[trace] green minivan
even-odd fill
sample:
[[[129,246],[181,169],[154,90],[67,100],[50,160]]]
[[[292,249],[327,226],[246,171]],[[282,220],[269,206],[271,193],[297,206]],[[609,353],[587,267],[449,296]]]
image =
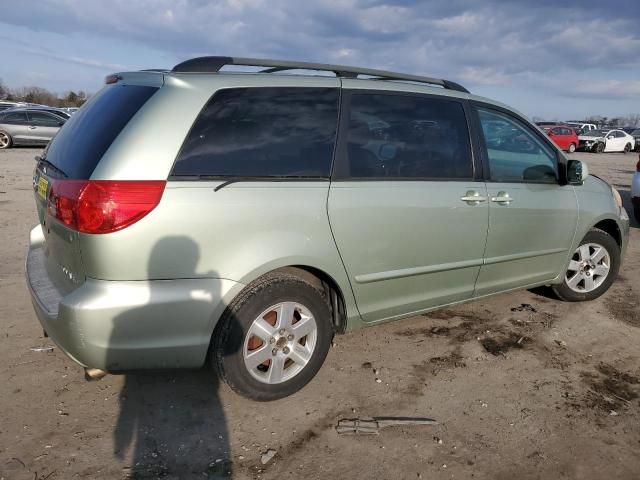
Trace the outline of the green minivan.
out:
[[[629,221],[618,193],[604,181],[588,174],[586,164],[568,159],[534,124],[508,106],[470,94],[464,87],[447,80],[336,65],[223,57],[201,57],[178,64],[173,69],[120,73],[106,77],[107,85],[71,117],[38,159],[33,185],[40,223],[31,232],[26,272],[36,314],[49,337],[76,362],[95,373],[137,369],[202,367],[208,360],[236,392],[262,402],[290,395],[308,383],[322,365],[334,334],[506,291],[549,285],[562,300],[591,300],[606,292],[616,277],[627,244]],[[240,72],[238,66],[251,66],[251,72]]]

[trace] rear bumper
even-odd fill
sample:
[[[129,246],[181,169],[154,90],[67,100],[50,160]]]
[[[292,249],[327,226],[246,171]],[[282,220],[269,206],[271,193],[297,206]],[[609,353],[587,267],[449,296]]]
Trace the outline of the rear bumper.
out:
[[[212,278],[145,281],[108,281],[89,279],[71,293],[62,294],[47,275],[44,245],[33,239],[33,233],[26,264],[26,277],[36,316],[51,339],[71,358],[82,366],[114,371],[151,368],[199,367],[204,363],[213,330],[230,299],[242,288],[241,284],[229,280]]]

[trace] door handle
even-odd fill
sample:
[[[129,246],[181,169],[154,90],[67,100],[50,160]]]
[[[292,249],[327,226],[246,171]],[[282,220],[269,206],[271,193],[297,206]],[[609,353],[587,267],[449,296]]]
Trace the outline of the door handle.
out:
[[[497,196],[493,197],[491,197],[491,201],[502,205],[506,205],[510,204],[513,200],[513,198],[511,198],[507,192],[501,191],[500,191]]]
[[[28,129],[33,130],[37,128],[36,126],[28,126]]]
[[[465,196],[459,198],[463,201],[470,205],[477,205],[482,202],[484,202],[487,200],[486,197],[482,197],[477,191],[472,190],[468,190]]]

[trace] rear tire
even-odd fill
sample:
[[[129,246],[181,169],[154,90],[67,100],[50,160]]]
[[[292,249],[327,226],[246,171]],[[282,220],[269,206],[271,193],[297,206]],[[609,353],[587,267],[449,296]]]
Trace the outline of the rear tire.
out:
[[[623,153],[625,153],[625,154],[630,152],[631,150],[631,144],[629,143],[627,143],[624,148]]]
[[[556,295],[562,300],[572,302],[593,300],[605,293],[609,288],[617,276],[620,265],[620,248],[614,238],[604,231],[597,229],[591,229],[584,238],[575,252],[565,273],[563,283],[552,287]]]
[[[574,153],[576,150],[576,145],[573,143],[571,143],[568,148],[568,152],[570,153]]]
[[[3,131],[0,131],[0,149],[6,149],[11,148],[11,147],[13,143],[11,136],[7,133]]]
[[[215,331],[210,356],[210,360],[224,381],[239,394],[256,401],[271,401],[291,395],[305,386],[318,372],[328,353],[334,332],[329,304],[324,293],[304,279],[289,273],[273,272],[262,277],[246,287],[228,308]]]

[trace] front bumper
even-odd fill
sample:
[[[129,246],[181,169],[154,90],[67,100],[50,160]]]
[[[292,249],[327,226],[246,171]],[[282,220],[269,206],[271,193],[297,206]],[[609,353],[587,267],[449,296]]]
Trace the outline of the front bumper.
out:
[[[109,281],[88,279],[72,292],[65,294],[58,289],[47,273],[45,246],[38,242],[32,242],[28,252],[26,264],[26,277],[36,316],[51,339],[71,358],[82,366],[113,371],[152,368],[200,367],[205,361],[212,333],[229,300],[242,288],[241,284],[229,280],[212,278],[146,281]]]

